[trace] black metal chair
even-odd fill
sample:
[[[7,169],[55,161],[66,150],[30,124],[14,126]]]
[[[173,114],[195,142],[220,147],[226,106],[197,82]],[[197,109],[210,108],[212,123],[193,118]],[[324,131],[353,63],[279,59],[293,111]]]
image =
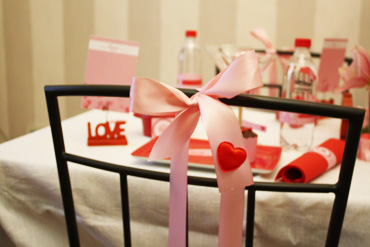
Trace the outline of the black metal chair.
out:
[[[246,218],[247,225],[246,236],[246,246],[253,246],[255,202],[256,191],[291,192],[314,193],[331,193],[335,194],[325,246],[337,246],[339,242],[350,188],[365,111],[361,109],[350,108],[332,105],[276,98],[243,94],[230,99],[224,99],[223,102],[230,105],[273,110],[277,110],[310,114],[348,120],[349,126],[338,182],[334,184],[301,184],[256,182],[253,186],[247,187],[248,193],[247,213]],[[119,173],[120,179],[121,195],[125,246],[131,246],[129,198],[127,183],[127,176],[134,176],[169,182],[169,174],[137,169],[90,159],[66,152],[65,148],[58,102],[58,97],[73,96],[98,96],[129,97],[130,86],[75,85],[64,85],[62,86],[45,86],[46,99],[56,158],[68,234],[70,246],[80,246],[74,205],[67,161],[104,170]],[[200,186],[217,187],[216,179],[194,177],[188,176],[188,184]],[[190,97],[196,90],[182,89],[184,93]]]

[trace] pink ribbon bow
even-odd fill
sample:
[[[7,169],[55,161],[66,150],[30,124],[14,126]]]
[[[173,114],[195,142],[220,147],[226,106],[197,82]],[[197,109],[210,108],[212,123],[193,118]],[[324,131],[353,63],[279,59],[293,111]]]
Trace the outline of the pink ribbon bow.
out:
[[[277,57],[279,61],[284,72],[287,68],[288,64],[287,63],[289,59],[292,56],[288,55],[279,55],[273,45],[265,29],[261,28],[254,28],[250,33],[251,35],[261,41],[266,48],[266,61],[260,66],[261,73],[264,73],[265,71],[269,71],[269,82],[272,84],[277,84],[278,80],[277,79],[277,62],[276,64],[277,59]],[[277,90],[271,88],[270,92],[270,96],[277,96]],[[286,47],[282,49],[288,51],[292,51],[293,49],[289,47]]]
[[[248,51],[239,57],[224,70],[211,80],[194,95],[190,98],[177,89],[148,78],[134,78],[131,87],[130,95],[131,99],[131,111],[141,114],[150,115],[166,115],[176,113],[176,117],[158,139],[151,152],[149,160],[156,160],[171,157],[170,176],[170,205],[169,228],[169,246],[185,246],[186,240],[187,173],[189,140],[197,124],[200,117],[207,133],[213,157],[219,190],[221,194],[219,238],[219,246],[241,246],[244,204],[244,193],[245,187],[253,184],[253,177],[247,156],[246,149],[239,124],[235,114],[231,107],[220,102],[218,98],[230,98],[262,85],[257,59],[254,51]]]
[[[339,73],[344,82],[344,84],[336,89],[335,92],[342,92],[349,89],[354,88],[369,86],[370,84],[370,51],[365,49],[366,48],[356,45],[351,51],[353,60],[349,67],[343,67],[339,68]]]

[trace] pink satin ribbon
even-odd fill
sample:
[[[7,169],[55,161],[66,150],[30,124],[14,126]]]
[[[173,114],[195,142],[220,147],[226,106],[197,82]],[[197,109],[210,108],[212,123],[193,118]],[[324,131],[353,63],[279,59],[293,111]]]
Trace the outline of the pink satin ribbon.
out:
[[[335,92],[342,92],[352,88],[364,87],[370,84],[370,51],[358,45],[356,45],[351,51],[353,60],[349,67],[343,67],[339,68],[339,73],[344,82],[344,84],[336,89]]]
[[[159,137],[153,148],[149,158],[150,161],[171,157],[170,176],[170,205],[169,228],[169,246],[186,246],[186,221],[187,185],[188,142],[197,124],[200,116],[207,134],[212,152],[219,190],[221,194],[219,235],[219,246],[242,246],[242,232],[244,208],[244,193],[245,187],[253,184],[253,178],[248,157],[236,170],[226,172],[222,171],[219,165],[217,155],[217,147],[224,142],[230,142],[236,148],[246,149],[239,124],[235,114],[231,107],[220,102],[218,98],[231,98],[252,89],[262,86],[261,77],[256,56],[254,51],[248,51],[239,57],[224,70],[211,80],[194,95],[190,98],[177,89],[157,81],[146,78],[134,78],[131,87],[131,111],[141,114],[159,116],[174,113],[178,114],[174,120]]]
[[[261,28],[254,28],[250,33],[251,35],[261,41],[264,45],[266,49],[266,53],[267,59],[266,63],[260,68],[262,73],[266,72],[264,71],[269,71],[269,82],[272,84],[277,84],[278,80],[277,79],[277,62],[276,64],[277,58],[276,60],[277,57],[281,65],[283,71],[285,71],[286,70],[288,65],[288,61],[291,56],[289,55],[279,55],[273,45],[265,29]],[[271,96],[278,96],[277,91],[276,89],[270,89],[269,94]],[[281,49],[288,51],[292,51],[293,49],[289,47],[286,47]]]

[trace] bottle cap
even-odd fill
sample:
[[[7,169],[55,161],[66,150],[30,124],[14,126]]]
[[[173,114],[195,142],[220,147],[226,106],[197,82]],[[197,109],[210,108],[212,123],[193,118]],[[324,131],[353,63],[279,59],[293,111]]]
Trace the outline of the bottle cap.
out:
[[[196,37],[197,33],[195,30],[187,30],[186,33],[186,37]]]
[[[297,38],[295,41],[295,47],[303,47],[310,48],[311,44],[311,39],[301,38]]]

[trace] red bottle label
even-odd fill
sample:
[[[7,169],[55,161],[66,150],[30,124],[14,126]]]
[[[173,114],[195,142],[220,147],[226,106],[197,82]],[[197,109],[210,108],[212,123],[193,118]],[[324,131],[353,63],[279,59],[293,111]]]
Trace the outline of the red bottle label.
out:
[[[178,77],[178,84],[179,86],[182,85],[201,86],[202,84],[202,76],[198,74],[179,74]]]

